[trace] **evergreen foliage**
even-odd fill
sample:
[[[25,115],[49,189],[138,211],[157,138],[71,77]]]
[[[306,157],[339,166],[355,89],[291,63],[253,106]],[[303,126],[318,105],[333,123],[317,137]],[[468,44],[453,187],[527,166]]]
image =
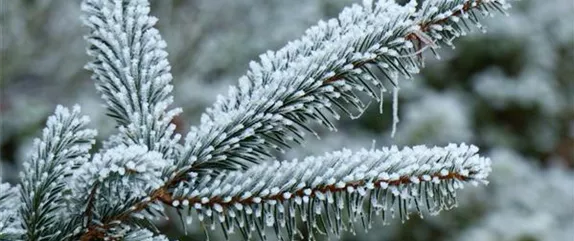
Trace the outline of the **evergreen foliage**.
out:
[[[412,211],[434,214],[456,206],[456,191],[466,183],[485,183],[490,170],[490,160],[477,154],[479,148],[465,144],[434,147],[417,146],[400,149],[396,147],[355,151],[345,149],[320,156],[290,161],[273,161],[273,151],[282,151],[302,142],[308,132],[318,136],[310,124],[315,121],[333,131],[340,112],[357,119],[373,101],[380,103],[382,112],[383,93],[389,88],[393,93],[393,134],[397,123],[399,80],[418,73],[423,64],[422,53],[428,49],[434,52],[442,45],[451,45],[454,39],[467,33],[472,25],[482,28],[480,18],[509,7],[504,0],[428,0],[418,5],[415,0],[401,6],[393,0],[369,1],[343,9],[338,18],[320,22],[306,31],[303,37],[274,52],[270,51],[260,56],[260,62],[251,62],[247,74],[240,78],[238,86],[230,88],[227,96],[220,96],[213,106],[207,109],[198,126],[193,126],[183,141],[176,132],[172,119],[182,111],[178,108],[169,109],[173,101],[170,68],[164,42],[154,25],[158,20],[149,15],[149,3],[145,0],[85,0],[82,5],[85,25],[89,28],[87,52],[93,59],[87,66],[107,107],[108,115],[117,122],[118,130],[93,156],[89,152],[95,141],[96,130],[85,129],[89,118],[81,116],[79,106],[69,110],[60,106],[48,120],[41,139],[36,140],[32,154],[24,167],[20,186],[0,185],[0,238],[21,240],[168,240],[154,227],[153,220],[165,216],[165,206],[176,209],[185,227],[195,214],[204,227],[221,227],[227,238],[236,228],[244,239],[268,239],[267,226],[280,239],[294,240],[299,234],[297,220],[305,222],[310,240],[317,232],[338,236],[344,230],[353,231],[356,221],[368,229],[373,218],[378,215],[384,220],[397,214],[404,222]]]

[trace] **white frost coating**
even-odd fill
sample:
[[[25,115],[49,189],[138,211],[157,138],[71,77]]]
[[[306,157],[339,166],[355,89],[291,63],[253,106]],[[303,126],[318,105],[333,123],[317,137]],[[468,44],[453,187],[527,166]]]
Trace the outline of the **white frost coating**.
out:
[[[217,177],[200,180],[189,185],[199,192],[183,191],[187,186],[180,186],[174,193],[181,193],[173,198],[196,202],[201,208],[197,210],[200,217],[216,220],[208,214],[233,211],[239,218],[243,216],[252,224],[263,221],[252,217],[245,209],[245,207],[255,210],[266,210],[264,216],[276,208],[282,207],[302,210],[302,215],[312,208],[307,203],[323,207],[313,211],[318,215],[333,217],[340,214],[339,208],[329,207],[327,211],[323,208],[324,203],[331,199],[340,200],[339,207],[349,207],[351,220],[360,217],[364,206],[372,206],[373,213],[391,209],[396,206],[402,221],[409,219],[407,214],[414,207],[428,209],[432,214],[444,209],[448,209],[456,205],[456,190],[462,188],[464,183],[487,183],[486,178],[491,170],[491,160],[477,155],[478,148],[474,146],[451,144],[445,147],[433,147],[417,146],[400,150],[395,146],[378,150],[362,150],[355,152],[346,149],[326,154],[319,157],[308,157],[301,161],[297,160],[290,161],[262,163],[247,170],[231,172]],[[276,218],[272,221],[267,220],[265,224],[278,225],[294,222],[294,217],[272,215]],[[311,227],[316,227],[313,215],[302,219]],[[333,224],[326,227],[337,233],[342,224]],[[233,197],[230,201],[222,203],[223,197]],[[221,223],[228,218],[223,213]],[[234,206],[238,203],[242,204],[240,209]],[[268,192],[274,189],[279,192]],[[248,233],[253,230],[243,230]],[[235,227],[242,229],[246,227]]]
[[[169,240],[166,236],[162,235],[157,235],[150,231],[146,229],[137,229],[133,230],[130,230],[125,232],[130,232],[122,239],[125,241],[169,241]]]
[[[21,202],[25,204],[20,213],[27,228],[26,238],[32,240],[42,237],[52,228],[59,223],[58,217],[63,211],[64,202],[62,190],[66,188],[66,178],[72,174],[72,170],[82,163],[86,162],[90,156],[89,151],[95,140],[96,130],[84,129],[89,121],[89,117],[80,115],[80,106],[75,106],[71,111],[59,105],[54,114],[48,118],[46,126],[43,130],[41,139],[35,139],[31,157],[23,165],[25,172],[20,173],[22,188]]]
[[[462,28],[470,23],[480,26],[476,13],[487,15],[488,11],[504,5],[503,0],[428,0],[418,9],[414,0],[401,7],[390,0],[370,1],[343,10],[338,19],[321,22],[306,32],[304,37],[280,50],[262,55],[260,63],[251,62],[249,72],[239,80],[239,86],[230,88],[228,98],[222,97],[202,117],[201,126],[191,128],[184,147],[179,145],[171,122],[180,109],[168,110],[172,97],[171,75],[165,45],[154,25],[157,19],[149,16],[149,3],[142,0],[86,0],[82,5],[86,25],[90,28],[88,53],[95,59],[86,67],[94,72],[93,78],[108,107],[110,115],[119,122],[119,131],[90,162],[88,152],[96,132],[83,129],[88,119],[76,118],[79,109],[72,112],[59,107],[49,120],[42,139],[35,142],[35,154],[25,165],[26,173],[22,174],[21,217],[29,240],[81,238],[155,240],[151,232],[133,228],[165,214],[161,201],[179,208],[187,207],[197,211],[199,221],[211,221],[211,229],[217,221],[230,234],[235,224],[247,240],[255,229],[264,241],[263,226],[284,227],[291,236],[296,232],[296,216],[308,224],[308,229],[318,228],[317,217],[325,215],[330,231],[339,234],[347,225],[341,222],[366,218],[369,222],[373,213],[382,215],[383,220],[397,213],[405,221],[411,209],[424,207],[433,213],[456,205],[455,192],[465,182],[484,183],[490,169],[490,160],[476,156],[477,148],[453,145],[443,148],[416,147],[399,150],[395,147],[354,153],[345,150],[299,161],[266,163],[252,167],[268,157],[273,149],[282,150],[301,140],[306,132],[316,133],[308,127],[309,121],[316,121],[332,130],[337,130],[331,120],[341,110],[352,117],[364,112],[368,105],[359,96],[382,101],[377,91],[386,89],[377,76],[384,76],[394,87],[393,102],[393,130],[398,122],[398,78],[418,73],[420,65],[417,57],[420,44],[436,47],[466,33]],[[477,3],[485,4],[475,11],[469,8]],[[363,216],[363,205],[368,211]]]
[[[5,237],[9,239],[16,239],[25,232],[21,225],[21,219],[18,212],[18,208],[16,208],[16,204],[19,203],[20,195],[18,187],[12,187],[7,183],[2,183],[0,177],[0,237]]]
[[[183,161],[197,155],[196,163],[210,162],[205,156],[211,153],[200,153],[209,144],[218,148],[231,146],[226,152],[228,159],[235,161],[234,165],[246,165],[246,156],[254,155],[260,159],[269,156],[269,148],[283,148],[288,144],[286,140],[293,139],[300,142],[303,135],[302,128],[312,131],[306,127],[308,120],[315,120],[334,130],[334,125],[325,117],[334,112],[332,102],[342,97],[360,112],[364,111],[365,105],[351,90],[365,91],[378,100],[376,94],[369,90],[361,81],[369,79],[370,84],[375,77],[364,71],[357,64],[386,54],[380,49],[390,47],[398,51],[404,48],[403,44],[394,41],[404,35],[412,23],[407,20],[399,24],[391,24],[393,19],[406,19],[410,13],[404,8],[390,1],[380,1],[374,6],[362,7],[357,5],[343,10],[338,19],[321,22],[307,31],[304,37],[289,44],[277,52],[269,52],[260,56],[262,64],[250,62],[250,71],[239,80],[239,88],[232,87],[227,98],[220,97],[215,105],[202,116],[202,124],[198,127],[193,127],[186,139],[186,148],[188,152]],[[224,133],[233,136],[241,136],[248,127],[254,131],[254,139],[240,138],[241,145],[251,148],[241,152],[224,141],[218,143],[206,142],[210,140],[218,140],[218,136]],[[279,134],[278,139],[269,139],[260,135],[264,130]],[[376,38],[373,44],[357,49],[360,43],[371,38]],[[285,131],[282,126],[284,120],[295,123],[294,127]],[[225,132],[225,126],[244,126],[232,132]],[[414,67],[410,60],[400,60],[407,66]],[[267,139],[266,145],[257,145],[261,139]],[[390,72],[407,71],[389,68]],[[304,110],[317,110],[304,115]],[[397,60],[395,56],[388,55],[386,58]],[[376,80],[375,85],[381,88],[382,84]],[[198,140],[207,140],[198,146]],[[278,118],[265,118],[268,114]],[[350,116],[354,115],[345,108],[344,109]]]
[[[163,159],[161,153],[153,151],[149,151],[146,146],[119,146],[108,150],[101,154],[96,154],[91,161],[83,164],[74,174],[70,182],[71,187],[71,192],[72,204],[71,209],[76,212],[81,210],[86,204],[88,198],[95,187],[95,204],[104,207],[107,205],[119,205],[123,203],[125,198],[134,199],[143,198],[150,194],[153,190],[157,189],[166,182],[162,176],[162,170],[168,166],[172,165],[172,161]],[[105,198],[110,190],[115,194],[113,199]]]
[[[393,90],[393,111],[393,115],[392,130],[391,137],[394,137],[396,132],[398,121],[399,123],[398,108],[399,110],[398,103],[398,97],[399,87],[395,87]]]
[[[116,119],[120,126],[120,136],[112,139],[105,146],[109,148],[122,143],[126,145],[146,145],[151,150],[158,151],[168,156],[172,155],[173,149],[177,144],[179,136],[174,136],[175,125],[169,124],[173,118],[182,111],[179,108],[168,110],[168,106],[173,102],[170,67],[167,59],[166,44],[161,37],[158,30],[153,27],[158,20],[148,15],[150,10],[148,1],[142,0],[127,1],[113,0],[87,0],[82,3],[82,9],[85,14],[83,20],[85,25],[90,28],[90,33],[85,37],[90,45],[87,53],[95,59],[85,67],[93,72],[92,78],[108,107],[109,115]]]
[[[377,91],[385,88],[377,76],[382,75],[397,88],[396,79],[400,76],[410,77],[419,71],[420,66],[417,46],[411,41],[421,41],[434,49],[441,43],[451,44],[453,39],[464,34],[465,26],[471,23],[478,25],[477,18],[469,18],[469,6],[476,1],[466,0],[437,0],[425,1],[417,12],[415,0],[402,7],[391,0],[380,0],[373,4],[366,0],[363,6],[357,5],[344,9],[338,18],[319,23],[309,29],[301,39],[289,43],[283,48],[275,52],[270,51],[260,56],[260,63],[252,62],[246,75],[240,78],[238,87],[231,87],[227,97],[219,96],[216,103],[202,115],[201,125],[192,128],[186,139],[184,152],[177,164],[179,168],[214,166],[220,166],[229,169],[243,169],[270,157],[271,149],[283,150],[291,145],[292,140],[299,143],[306,131],[317,134],[307,126],[312,119],[333,130],[337,130],[330,120],[331,115],[337,118],[336,110],[342,110],[352,117],[357,116],[350,111],[363,113],[367,106],[355,93],[362,92],[378,101],[382,101]],[[507,6],[504,0],[489,0],[480,3],[493,9],[503,9]],[[251,138],[245,138],[244,132],[248,129],[252,130]],[[472,16],[489,15],[482,9]],[[283,127],[286,120],[294,124],[287,128]],[[234,137],[241,137],[234,143],[228,142]],[[209,146],[215,147],[212,151],[203,151]],[[395,114],[394,127],[399,120]],[[430,28],[426,24],[437,22]],[[418,36],[419,40],[413,40],[413,36]],[[220,138],[224,133],[227,138]]]

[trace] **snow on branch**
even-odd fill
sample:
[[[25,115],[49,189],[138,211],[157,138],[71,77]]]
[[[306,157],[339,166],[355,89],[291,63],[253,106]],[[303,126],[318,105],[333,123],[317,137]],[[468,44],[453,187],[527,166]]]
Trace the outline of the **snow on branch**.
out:
[[[173,163],[169,160],[164,160],[161,153],[148,150],[146,146],[118,146],[107,150],[102,154],[96,154],[93,159],[80,167],[74,174],[71,185],[71,211],[75,213],[82,213],[88,220],[88,224],[101,224],[104,218],[121,215],[130,209],[129,203],[136,203],[147,197],[155,190],[160,188],[166,180],[162,176],[162,170]]]
[[[363,93],[382,104],[382,93],[386,91],[385,82],[377,76],[382,76],[393,88],[393,110],[394,114],[393,129],[398,121],[397,112],[398,76],[410,78],[412,74],[417,73],[422,64],[417,57],[426,47],[437,48],[439,43],[451,44],[452,39],[466,33],[464,29],[471,23],[480,27],[478,15],[490,15],[492,10],[502,10],[508,7],[504,0],[428,0],[417,12],[415,0],[401,7],[392,0],[380,0],[374,4],[370,1],[344,9],[337,19],[332,19],[310,28],[301,39],[291,42],[276,52],[269,51],[260,56],[260,62],[251,62],[248,73],[239,79],[239,87],[231,87],[227,97],[219,96],[217,101],[202,117],[200,126],[192,127],[186,138],[183,154],[177,163],[182,175],[190,171],[214,171],[244,169],[269,158],[273,149],[282,151],[294,142],[299,143],[307,132],[315,133],[309,126],[309,121],[315,121],[333,130],[337,130],[331,119],[339,119],[338,111],[342,111],[353,118],[360,116],[370,104],[358,97]]]
[[[151,220],[160,217],[165,217],[164,206],[151,198],[157,190],[161,190],[166,180],[164,171],[173,164],[172,160],[163,158],[162,153],[148,150],[146,146],[128,146],[120,145],[113,148],[108,149],[103,153],[95,155],[92,161],[84,164],[75,172],[71,182],[70,207],[71,213],[79,214],[83,219],[81,227],[74,232],[72,237],[80,236],[82,240],[90,240],[94,238],[107,238],[113,240],[122,240],[136,228],[147,228],[158,232]]]
[[[439,43],[450,43],[444,39],[452,39],[465,33],[462,27],[472,23],[477,10],[485,16],[484,10],[506,9],[506,3],[502,0],[481,1],[475,0],[428,1],[418,11],[414,0],[403,6],[389,0],[382,0],[375,3],[367,1],[361,6],[357,5],[344,9],[339,18],[320,23],[307,31],[304,37],[275,52],[270,51],[260,57],[261,63],[251,62],[249,72],[239,80],[239,86],[230,88],[228,97],[219,97],[214,106],[206,111],[199,126],[191,128],[181,153],[174,162],[175,173],[169,173],[169,181],[139,202],[126,205],[127,213],[108,217],[105,222],[83,236],[87,238],[102,234],[98,227],[115,227],[144,210],[149,212],[151,206],[156,206],[161,202],[180,207],[184,200],[172,203],[171,197],[175,190],[181,190],[181,185],[195,179],[204,180],[227,174],[226,170],[245,170],[268,159],[272,149],[284,150],[294,142],[301,142],[307,132],[315,133],[307,126],[312,119],[335,131],[331,118],[339,119],[338,111],[343,111],[353,118],[358,117],[369,106],[358,96],[365,95],[376,101],[382,101],[382,92],[386,91],[385,85],[393,85],[394,115],[397,121],[398,76],[411,77],[421,66],[419,55],[424,49],[440,47]],[[187,186],[192,191],[213,191]],[[378,76],[384,76],[387,82],[382,81]],[[200,175],[203,171],[210,175]]]
[[[152,232],[146,229],[138,229],[134,230],[131,230],[126,237],[122,240],[127,241],[168,241],[170,240],[166,237],[162,235],[156,235]]]
[[[122,136],[113,138],[109,146],[113,146],[122,143],[129,145],[145,145],[166,155],[171,155],[176,144],[180,137],[174,134],[175,126],[169,122],[182,110],[179,108],[168,110],[168,106],[173,102],[170,68],[167,58],[166,44],[154,26],[158,19],[148,16],[150,10],[148,1],[142,0],[127,1],[123,0],[87,0],[82,3],[82,9],[84,13],[84,24],[90,28],[90,33],[86,37],[89,44],[88,54],[95,59],[86,66],[92,73],[98,90],[101,94],[107,105],[110,116],[117,120]]]
[[[309,229],[338,235],[343,230],[352,230],[353,223],[360,218],[367,228],[374,213],[386,219],[397,214],[403,220],[407,220],[411,211],[434,213],[456,206],[456,191],[466,183],[483,183],[490,170],[489,159],[477,156],[477,147],[467,145],[428,148],[421,146],[399,150],[395,147],[378,150],[363,150],[355,153],[344,150],[298,161],[266,163],[273,150],[282,150],[302,141],[307,133],[315,133],[308,125],[314,120],[332,130],[336,130],[333,119],[339,119],[339,111],[357,119],[373,101],[381,102],[387,87],[393,88],[393,130],[397,122],[399,79],[417,73],[422,65],[421,53],[427,48],[433,50],[443,44],[451,45],[454,38],[465,34],[470,23],[480,27],[479,16],[490,15],[493,10],[504,10],[507,6],[504,0],[426,0],[418,9],[415,0],[401,6],[392,0],[369,1],[344,9],[338,18],[323,22],[309,29],[301,39],[290,43],[278,51],[260,55],[260,63],[252,62],[246,75],[240,78],[238,87],[231,87],[227,97],[222,97],[203,115],[199,126],[193,127],[182,146],[171,122],[181,109],[168,109],[173,101],[170,69],[164,42],[154,26],[157,19],[149,16],[149,3],[144,0],[85,0],[82,5],[85,25],[90,28],[88,54],[94,58],[87,66],[108,108],[109,115],[119,123],[119,132],[91,160],[88,152],[94,141],[95,131],[85,129],[88,119],[79,115],[79,107],[70,111],[60,106],[49,119],[41,139],[36,140],[32,157],[24,165],[26,172],[21,175],[20,199],[22,204],[17,214],[4,212],[13,198],[0,195],[0,224],[16,217],[29,240],[165,240],[164,236],[156,236],[152,218],[165,216],[164,204],[198,214],[200,220],[211,227],[221,225],[227,235],[237,228],[247,240],[256,234],[266,240],[264,229],[271,226],[280,238],[284,234],[291,240],[297,233],[296,220],[303,220]],[[0,236],[21,231],[0,226]],[[12,190],[8,186],[2,185],[0,190]]]
[[[54,230],[59,230],[58,224],[60,220],[58,218],[64,210],[65,203],[64,196],[70,176],[77,167],[89,159],[89,151],[95,142],[96,131],[85,128],[89,121],[89,117],[80,115],[80,106],[75,106],[71,111],[59,105],[54,114],[48,118],[46,126],[43,130],[41,139],[35,139],[31,157],[23,165],[25,171],[20,174],[21,180],[21,203],[20,214],[23,220],[22,225],[26,231],[25,236],[27,240],[38,240],[42,237],[50,237],[60,235]]]
[[[297,233],[297,215],[307,226],[307,230],[317,230],[338,235],[344,230],[353,229],[353,223],[362,220],[365,228],[369,227],[373,214],[380,216],[385,220],[396,215],[403,221],[408,220],[410,211],[417,210],[422,217],[424,209],[434,214],[444,209],[449,209],[456,206],[456,190],[462,188],[465,183],[487,183],[486,178],[490,171],[490,159],[477,156],[478,148],[474,146],[452,144],[448,146],[428,148],[424,146],[407,147],[401,150],[395,147],[378,150],[362,150],[354,153],[346,149],[317,157],[308,157],[301,161],[268,162],[257,165],[245,171],[235,171],[215,177],[206,177],[187,183],[182,183],[174,191],[170,205],[197,212],[199,220],[212,227],[221,226],[227,234],[238,228],[245,239],[252,239],[253,230],[262,240],[266,240],[265,227],[273,228],[279,237],[285,229],[286,240],[292,240]]]
[[[21,226],[21,219],[19,215],[18,210],[16,207],[19,202],[20,198],[20,193],[17,187],[12,187],[7,183],[2,183],[0,177],[0,240],[15,240],[26,232]]]

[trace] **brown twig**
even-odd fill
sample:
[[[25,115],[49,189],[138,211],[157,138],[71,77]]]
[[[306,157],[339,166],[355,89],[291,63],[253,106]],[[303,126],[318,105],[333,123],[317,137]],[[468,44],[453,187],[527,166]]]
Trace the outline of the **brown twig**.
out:
[[[224,207],[237,203],[245,205],[255,204],[254,197],[252,197],[245,199],[240,199],[240,197],[234,197],[229,201],[225,201],[225,203],[221,197],[216,197],[211,199],[206,203],[202,203],[201,198],[184,199],[186,198],[174,199],[168,195],[169,198],[162,200],[165,204],[170,204],[177,200],[178,201],[188,200],[191,206],[195,203],[200,203],[203,205],[211,205],[218,204]],[[349,187],[357,188],[365,185],[366,181],[355,181],[357,182],[347,183],[344,188],[339,188],[334,184],[321,186],[311,189],[311,197],[313,197],[316,192],[324,193],[328,192],[334,193],[344,191]],[[375,187],[380,187],[382,183],[386,183],[390,186],[397,186],[411,183],[412,182],[409,176],[402,176],[398,179],[393,181],[379,180],[373,183]],[[438,178],[441,180],[454,179],[463,180],[461,181],[467,180],[467,177],[460,174],[452,172],[444,176],[440,175],[440,173],[435,173],[429,176],[432,178]],[[277,201],[279,202],[286,201],[282,193],[262,198],[261,197],[261,202],[266,201]],[[293,193],[293,196],[298,196],[300,197],[305,196],[303,188]],[[418,176],[419,180],[422,180],[423,176]]]

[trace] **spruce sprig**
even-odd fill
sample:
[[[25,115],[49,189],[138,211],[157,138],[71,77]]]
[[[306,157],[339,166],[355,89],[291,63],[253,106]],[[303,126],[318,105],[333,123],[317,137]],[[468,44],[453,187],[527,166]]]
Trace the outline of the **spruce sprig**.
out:
[[[157,20],[149,15],[149,3],[145,0],[85,0],[82,5],[85,25],[89,28],[87,53],[94,59],[87,65],[111,116],[118,123],[118,133],[105,142],[104,147],[93,155],[88,154],[96,132],[85,128],[88,119],[79,116],[79,108],[70,111],[60,106],[56,109],[23,172],[18,213],[5,211],[7,200],[15,200],[0,195],[0,224],[10,219],[22,228],[0,226],[0,237],[19,237],[30,240],[165,240],[152,222],[154,218],[165,217],[165,206],[177,209],[184,227],[194,212],[205,227],[221,226],[226,238],[237,228],[244,239],[267,239],[267,226],[281,239],[294,239],[298,236],[297,220],[305,222],[311,239],[316,232],[339,235],[346,230],[352,231],[359,219],[367,230],[374,215],[381,216],[384,220],[397,214],[404,222],[414,209],[421,215],[427,212],[433,213],[456,206],[456,191],[466,183],[485,183],[490,169],[490,159],[478,156],[478,148],[464,144],[430,148],[422,146],[399,149],[395,147],[357,151],[343,150],[294,161],[272,161],[274,150],[282,151],[303,140],[308,133],[317,134],[309,125],[315,121],[331,130],[336,130],[334,120],[340,119],[340,112],[357,119],[374,100],[382,105],[384,91],[391,87],[393,94],[393,134],[398,122],[398,94],[401,78],[410,78],[423,67],[422,53],[429,48],[433,52],[442,45],[451,45],[455,38],[465,35],[472,25],[482,29],[480,18],[509,7],[505,0],[426,0],[418,7],[415,0],[401,6],[392,0],[367,1],[344,9],[337,18],[320,22],[306,31],[303,37],[274,52],[270,51],[260,56],[260,62],[251,62],[247,74],[240,78],[237,87],[231,87],[227,96],[219,96],[214,105],[206,110],[198,126],[192,126],[182,144],[171,121],[182,109],[169,107],[173,101],[170,68],[164,42],[155,26]],[[0,189],[19,190],[1,184]]]

